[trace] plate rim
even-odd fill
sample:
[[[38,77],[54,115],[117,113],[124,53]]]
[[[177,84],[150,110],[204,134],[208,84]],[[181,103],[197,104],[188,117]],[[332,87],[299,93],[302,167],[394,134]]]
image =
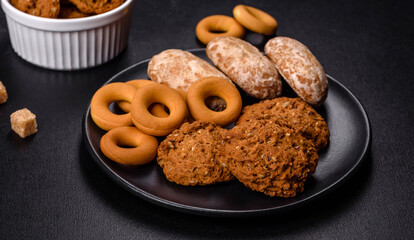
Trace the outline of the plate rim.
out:
[[[108,168],[101,160],[98,156],[98,154],[92,146],[91,140],[86,131],[87,119],[90,114],[90,100],[87,109],[82,120],[82,129],[84,142],[90,155],[106,174],[119,185],[123,188],[132,193],[132,194],[159,206],[178,211],[187,213],[218,217],[229,217],[254,216],[268,214],[290,210],[304,205],[314,201],[324,196],[328,193],[333,191],[348,180],[360,167],[362,162],[366,158],[372,142],[372,131],[370,121],[363,105],[353,93],[340,82],[328,74],[326,74],[327,78],[337,84],[351,96],[358,107],[363,116],[364,120],[365,129],[367,129],[367,137],[364,145],[363,152],[353,166],[343,175],[337,180],[323,189],[303,199],[281,206],[269,208],[250,210],[233,210],[219,209],[200,207],[183,204],[168,200],[158,197],[135,186],[127,181],[115,172]],[[101,86],[101,87],[111,82],[119,76],[137,66],[150,61],[150,58],[138,62],[124,69],[113,76]],[[185,50],[193,53],[195,52],[206,51],[202,48]]]

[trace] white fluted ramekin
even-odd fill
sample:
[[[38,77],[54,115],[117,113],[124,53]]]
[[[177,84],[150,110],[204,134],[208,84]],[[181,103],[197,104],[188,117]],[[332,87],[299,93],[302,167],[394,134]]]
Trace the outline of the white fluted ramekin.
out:
[[[1,0],[1,5],[6,16],[11,44],[15,52],[24,59],[31,63],[45,68],[59,70],[75,70],[88,68],[100,65],[114,58],[126,47],[128,40],[132,7],[135,0],[127,0],[120,6],[108,12],[90,17],[71,19],[53,19],[33,16],[20,11],[12,6],[8,0]]]

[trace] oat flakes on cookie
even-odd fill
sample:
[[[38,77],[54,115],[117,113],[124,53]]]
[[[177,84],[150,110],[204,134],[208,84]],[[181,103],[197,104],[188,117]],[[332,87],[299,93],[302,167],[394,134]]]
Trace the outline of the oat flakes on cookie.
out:
[[[83,13],[73,5],[71,4],[62,4],[60,10],[58,17],[59,18],[64,19],[79,18],[91,16],[92,14]]]
[[[88,14],[99,14],[107,12],[116,8],[124,3],[124,0],[69,0],[69,3],[70,2],[76,6],[81,12]]]
[[[270,196],[288,197],[292,197],[304,190],[304,183],[314,172],[318,162],[318,156],[313,144],[307,140],[300,134],[290,129],[274,125],[269,125],[263,120],[255,120],[257,121],[246,122],[231,129],[223,134],[223,142],[224,150],[222,154],[227,157],[227,166],[236,178],[245,185],[253,190],[263,193]],[[223,162],[223,157],[219,159]]]
[[[55,18],[58,16],[60,9],[60,1],[58,0],[11,0],[10,2],[14,7],[23,12],[36,16],[50,18]]]
[[[275,124],[292,129],[300,133],[307,139],[311,140],[318,151],[328,145],[330,133],[327,124],[321,115],[318,114],[313,108],[300,98],[295,98],[281,97],[270,100],[266,100],[243,108],[242,113],[236,123],[236,125],[256,120],[263,120],[267,121],[267,124]]]
[[[161,167],[167,179],[178,184],[187,186],[202,185],[206,185],[215,183],[228,181],[234,178],[228,169],[220,164],[217,160],[217,156],[220,151],[219,145],[221,134],[224,129],[211,123],[199,121],[191,123],[185,123],[178,129],[172,132],[159,146],[158,151],[157,162]]]

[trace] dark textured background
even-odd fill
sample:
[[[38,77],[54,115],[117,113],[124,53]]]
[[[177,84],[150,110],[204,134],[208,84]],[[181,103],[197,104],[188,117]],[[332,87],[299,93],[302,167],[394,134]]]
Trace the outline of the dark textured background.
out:
[[[0,79],[8,89],[9,101],[0,106],[0,239],[150,239],[231,238],[348,239],[414,239],[414,206],[413,181],[414,129],[412,125],[414,118],[414,14],[412,1],[268,1],[228,1],[220,0],[198,1],[169,1],[137,0],[133,12],[129,44],[126,50],[114,60],[102,66],[88,70],[69,72],[52,71],[36,67],[19,58],[11,48],[4,13],[0,10]],[[195,38],[194,29],[199,19],[212,14],[230,14],[236,3],[246,3],[267,11],[277,19],[280,26],[276,35],[294,37],[309,47],[325,68],[326,72],[341,82],[357,96],[364,106],[371,120],[373,137],[370,153],[359,171],[346,183],[325,197],[298,209],[264,217],[233,219],[223,219],[188,215],[159,207],[142,200],[119,187],[92,160],[83,144],[81,122],[93,93],[114,74],[135,63],[168,48],[194,49],[202,46]],[[25,106],[37,115],[39,133],[23,140],[10,130],[9,114]],[[250,34],[247,39],[260,46],[261,36]]]

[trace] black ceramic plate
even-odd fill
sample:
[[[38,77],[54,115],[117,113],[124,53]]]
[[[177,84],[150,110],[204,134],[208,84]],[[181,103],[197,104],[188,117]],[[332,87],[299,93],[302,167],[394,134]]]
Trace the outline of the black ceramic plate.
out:
[[[90,116],[90,108],[87,110],[83,124],[85,142],[92,157],[108,175],[123,187],[140,197],[156,204],[169,208],[185,212],[203,215],[218,216],[237,216],[256,215],[268,213],[273,213],[302,205],[321,196],[330,191],[346,180],[358,167],[365,156],[369,147],[371,135],[369,121],[365,111],[354,95],[336,80],[328,75],[329,87],[329,93],[326,102],[316,110],[327,120],[331,135],[328,147],[320,151],[320,159],[315,174],[305,183],[305,191],[292,198],[269,197],[261,193],[252,191],[239,182],[235,181],[208,186],[187,187],[178,185],[167,180],[155,160],[146,165],[135,167],[128,167],[117,164],[105,157],[99,147],[100,138],[105,132],[95,125]],[[134,79],[147,79],[147,65],[150,60],[145,60],[130,67],[111,78],[107,83],[114,82],[123,82]],[[206,59],[204,49],[190,51],[201,58]],[[243,95],[243,104],[247,105],[258,101]],[[293,95],[290,89],[284,88],[284,95]]]

